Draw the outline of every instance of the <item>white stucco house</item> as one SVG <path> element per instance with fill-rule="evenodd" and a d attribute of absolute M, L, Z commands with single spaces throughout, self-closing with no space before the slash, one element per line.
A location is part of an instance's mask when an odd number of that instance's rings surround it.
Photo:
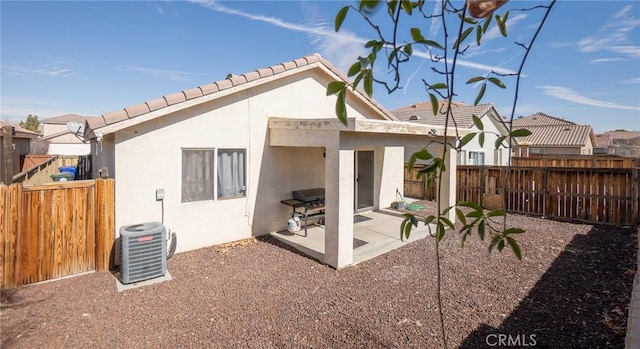
<path fill-rule="evenodd" d="M 43 133 L 42 140 L 48 142 L 49 144 L 47 153 L 51 155 L 88 155 L 91 149 L 90 144 L 83 142 L 82 138 L 67 127 L 67 124 L 71 122 L 76 123 L 84 123 L 89 119 L 94 117 L 88 116 L 83 116 L 75 114 L 65 114 L 48 118 L 42 119 Z"/>
<path fill-rule="evenodd" d="M 349 91 L 347 97 L 348 126 L 342 125 L 335 116 L 335 96 L 326 96 L 326 86 L 333 81 L 346 79 L 336 68 L 316 54 L 307 56 L 169 95 L 103 115 L 87 122 L 85 138 L 91 139 L 94 169 L 115 178 L 115 207 L 116 227 L 158 220 L 178 234 L 178 252 L 185 251 L 270 233 L 286 229 L 290 211 L 281 201 L 290 198 L 294 189 L 325 188 L 325 262 L 338 269 L 353 262 L 353 212 L 388 207 L 395 198 L 396 189 L 402 191 L 405 146 L 424 145 L 433 126 L 398 121 L 388 111 L 359 91 Z M 455 154 L 446 159 L 449 177 L 444 181 L 443 201 L 446 206 L 455 202 Z M 155 199 L 158 189 L 165 193 L 162 202 Z"/>
<path fill-rule="evenodd" d="M 508 127 L 494 106 L 490 103 L 473 106 L 458 102 L 452 102 L 451 111 L 454 119 L 449 121 L 449 125 L 456 124 L 461 138 L 467 133 L 479 133 L 484 131 L 484 143 L 480 145 L 480 138 L 478 134 L 457 153 L 457 165 L 484 165 L 507 166 L 510 154 L 507 141 L 503 141 L 496 150 L 495 143 L 499 136 L 508 136 Z M 437 115 L 433 114 L 431 102 L 416 103 L 391 111 L 397 119 L 414 123 L 444 126 L 447 113 L 446 108 L 446 101 L 440 101 Z M 479 129 L 473 121 L 473 114 L 482 121 L 483 130 Z M 407 161 L 413 152 L 420 150 L 407 147 Z"/>

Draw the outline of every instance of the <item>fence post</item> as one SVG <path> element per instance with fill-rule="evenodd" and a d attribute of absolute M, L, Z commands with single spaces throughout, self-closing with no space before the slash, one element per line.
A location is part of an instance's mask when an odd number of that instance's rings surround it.
<path fill-rule="evenodd" d="M 8 239 L 10 223 L 10 214 L 9 209 L 10 205 L 9 196 L 9 187 L 3 184 L 0 184 L 0 289 L 4 289 L 7 284 L 7 278 L 8 268 L 7 264 L 9 259 L 8 254 L 5 250 L 8 246 Z"/>
<path fill-rule="evenodd" d="M 96 235 L 95 239 L 96 243 L 96 268 L 98 271 L 103 270 L 113 270 L 115 267 L 115 252 L 114 248 L 115 238 L 115 223 L 114 219 L 115 213 L 115 203 L 114 199 L 115 195 L 114 179 L 96 179 Z"/>
<path fill-rule="evenodd" d="M 640 169 L 639 167 L 633 168 L 632 173 L 632 215 L 635 219 L 634 225 L 640 225 Z"/>
<path fill-rule="evenodd" d="M 479 169 L 479 195 L 478 199 L 479 203 L 478 204 L 482 207 L 484 207 L 484 201 L 483 199 L 485 191 L 486 170 L 484 165 L 481 165 Z"/>
<path fill-rule="evenodd" d="M 545 167 L 543 171 L 543 205 L 544 209 L 543 213 L 543 217 L 549 217 L 551 209 L 550 210 L 551 200 L 550 195 L 551 191 L 549 188 L 549 168 Z"/>
<path fill-rule="evenodd" d="M 2 156 L 4 164 L 2 166 L 2 171 L 0 181 L 8 185 L 12 184 L 13 176 L 13 166 L 14 168 L 13 159 L 12 145 L 13 141 L 13 127 L 10 125 L 6 125 L 1 127 L 0 131 L 2 132 Z"/>

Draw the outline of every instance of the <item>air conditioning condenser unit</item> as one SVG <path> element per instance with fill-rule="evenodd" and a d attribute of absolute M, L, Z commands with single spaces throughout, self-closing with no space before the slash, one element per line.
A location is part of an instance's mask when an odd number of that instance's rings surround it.
<path fill-rule="evenodd" d="M 166 272 L 166 259 L 167 254 L 166 241 L 166 230 L 162 223 L 156 222 L 144 223 L 120 227 L 121 251 L 121 273 L 122 283 L 127 284 L 142 281 L 157 277 L 164 276 Z"/>

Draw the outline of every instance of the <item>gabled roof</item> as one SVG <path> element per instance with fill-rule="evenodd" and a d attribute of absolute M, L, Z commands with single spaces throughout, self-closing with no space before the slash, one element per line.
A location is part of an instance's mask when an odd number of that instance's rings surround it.
<path fill-rule="evenodd" d="M 607 133 L 602 133 L 604 134 L 596 134 L 595 136 L 596 142 L 596 146 L 600 147 L 604 147 L 608 146 L 612 144 L 612 139 L 611 134 Z"/>
<path fill-rule="evenodd" d="M 119 110 L 103 114 L 99 117 L 87 120 L 88 127 L 86 128 L 85 135 L 89 135 L 93 130 L 104 134 L 115 132 L 118 128 L 117 124 L 124 124 L 128 122 L 140 122 L 167 114 L 183 108 L 187 108 L 197 104 L 206 102 L 227 94 L 236 92 L 289 75 L 315 68 L 321 68 L 338 79 L 349 81 L 339 70 L 318 54 L 313 54 L 239 75 L 230 74 L 226 79 L 167 95 Z M 363 101 L 376 110 L 385 120 L 396 120 L 386 109 L 370 98 L 360 90 L 347 89 L 348 93 Z"/>
<path fill-rule="evenodd" d="M 16 134 L 12 137 L 14 138 L 36 138 L 41 135 L 40 134 L 24 128 L 19 125 L 20 124 L 15 124 L 8 122 L 1 121 L 0 123 L 0 127 L 5 126 L 13 126 L 15 129 Z"/>
<path fill-rule="evenodd" d="M 566 146 L 570 147 L 585 146 L 589 137 L 595 146 L 595 136 L 594 138 L 592 127 L 588 125 L 564 124 L 565 125 L 528 126 L 524 127 L 531 132 L 531 135 L 524 137 L 518 137 L 518 143 L 522 145 L 527 144 L 531 146 Z M 516 128 L 514 124 L 514 129 Z"/>
<path fill-rule="evenodd" d="M 612 141 L 619 140 L 627 140 L 631 139 L 640 138 L 640 131 L 612 131 L 610 132 L 604 133 L 610 135 L 612 139 Z"/>
<path fill-rule="evenodd" d="M 454 127 L 454 122 L 457 127 L 461 129 L 471 129 L 474 125 L 472 116 L 474 115 L 481 119 L 486 115 L 491 114 L 491 118 L 496 123 L 498 128 L 503 130 L 506 134 L 508 128 L 501 119 L 500 115 L 490 103 L 473 106 L 458 102 L 451 102 L 451 109 L 453 120 L 449 120 L 449 127 Z M 440 126 L 444 126 L 446 118 L 446 101 L 439 101 L 438 114 L 434 115 L 431 102 L 427 102 L 417 103 L 393 110 L 392 113 L 398 120 Z M 490 113 L 493 109 L 494 113 Z"/>
<path fill-rule="evenodd" d="M 512 124 L 514 128 L 521 128 L 531 126 L 543 126 L 566 125 L 575 125 L 575 123 L 559 118 L 547 115 L 539 112 L 526 117 L 514 119 Z"/>
<path fill-rule="evenodd" d="M 68 130 L 65 130 L 50 134 L 43 137 L 42 140 L 47 141 L 64 135 L 71 134 L 76 134 L 70 130 L 66 129 Z"/>
<path fill-rule="evenodd" d="M 88 119 L 95 118 L 95 116 L 83 116 L 76 114 L 66 114 L 57 116 L 54 117 L 46 118 L 41 121 L 42 124 L 65 124 L 68 122 L 84 122 Z"/>

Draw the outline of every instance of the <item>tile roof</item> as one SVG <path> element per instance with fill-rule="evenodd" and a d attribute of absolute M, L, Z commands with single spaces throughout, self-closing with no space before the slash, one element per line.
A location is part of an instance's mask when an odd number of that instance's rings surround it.
<path fill-rule="evenodd" d="M 68 122 L 83 122 L 88 119 L 93 118 L 95 118 L 95 116 L 83 116 L 76 114 L 66 114 L 57 116 L 54 117 L 46 118 L 42 120 L 41 121 L 42 124 L 65 124 Z"/>
<path fill-rule="evenodd" d="M 600 147 L 607 146 L 612 144 L 612 139 L 611 134 L 607 133 L 602 133 L 604 134 L 597 134 L 595 135 L 596 143 L 594 146 L 598 146 Z"/>
<path fill-rule="evenodd" d="M 525 128 L 533 133 L 531 135 L 524 137 L 518 137 L 518 144 L 527 144 L 538 146 L 582 146 L 586 145 L 587 141 L 593 132 L 591 126 L 587 125 L 565 124 L 562 125 L 525 126 Z M 514 130 L 516 127 L 514 124 Z"/>
<path fill-rule="evenodd" d="M 525 117 L 517 118 L 513 120 L 513 128 L 521 128 L 529 126 L 541 126 L 564 125 L 575 125 L 575 123 L 559 118 L 547 115 L 543 113 L 538 113 Z"/>
<path fill-rule="evenodd" d="M 418 103 L 393 110 L 392 114 L 400 120 L 439 126 L 444 126 L 446 118 L 445 107 L 446 109 L 446 101 L 440 101 L 439 111 L 437 115 L 433 115 L 432 106 L 431 102 L 426 102 Z M 490 104 L 482 104 L 473 106 L 458 102 L 452 102 L 451 106 L 453 119 L 459 128 L 471 128 L 473 125 L 472 115 L 482 118 L 493 106 Z M 449 127 L 453 126 L 450 120 Z"/>
<path fill-rule="evenodd" d="M 330 63 L 316 53 L 286 62 L 259 69 L 239 75 L 230 74 L 226 79 L 167 95 L 119 110 L 103 114 L 99 117 L 87 120 L 90 129 L 95 130 L 113 124 L 140 116 L 163 108 L 210 95 L 229 89 L 244 85 L 255 81 L 316 64 L 322 64 L 332 72 L 344 80 L 349 81 L 341 72 Z M 356 88 L 356 93 L 368 101 L 384 115 L 389 119 L 394 120 L 393 115 L 375 101 L 369 98 L 360 90 Z"/>
<path fill-rule="evenodd" d="M 10 123 L 11 122 L 0 121 L 0 127 L 5 126 L 13 126 L 15 129 L 16 133 L 15 138 L 35 138 L 40 135 L 39 133 L 26 129 L 22 127 L 18 124 Z"/>
<path fill-rule="evenodd" d="M 610 131 L 612 132 L 608 132 L 604 133 L 607 134 L 611 136 L 612 140 L 624 140 L 631 139 L 640 138 L 640 131 Z"/>

